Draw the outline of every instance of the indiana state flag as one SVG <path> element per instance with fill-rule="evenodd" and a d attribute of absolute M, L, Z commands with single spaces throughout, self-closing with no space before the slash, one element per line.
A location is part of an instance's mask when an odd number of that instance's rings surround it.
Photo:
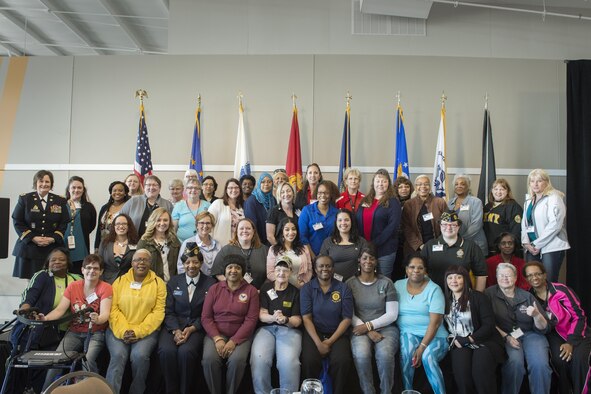
<path fill-rule="evenodd" d="M 194 169 L 197 173 L 200 181 L 202 181 L 203 175 L 203 165 L 201 153 L 201 149 L 200 132 L 201 132 L 200 121 L 201 109 L 199 104 L 196 111 L 196 117 L 194 129 L 193 140 L 192 145 L 191 156 L 189 166 L 190 169 Z"/>
<path fill-rule="evenodd" d="M 408 159 L 407 146 L 406 142 L 405 131 L 403 120 L 403 113 L 402 109 L 400 105 L 397 106 L 396 125 L 396 146 L 394 175 L 394 179 L 396 179 L 400 176 L 410 179 L 410 175 Z"/>

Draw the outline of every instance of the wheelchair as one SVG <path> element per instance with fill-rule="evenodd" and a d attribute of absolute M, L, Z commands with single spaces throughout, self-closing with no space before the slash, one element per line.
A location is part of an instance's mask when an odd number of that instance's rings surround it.
<path fill-rule="evenodd" d="M 83 352 L 64 350 L 66 349 L 42 350 L 34 349 L 34 340 L 40 338 L 43 331 L 67 322 L 73 319 L 93 312 L 92 308 L 88 308 L 73 314 L 69 314 L 57 320 L 47 321 L 36 320 L 39 311 L 36 307 L 26 310 L 13 312 L 16 316 L 15 320 L 23 324 L 24 328 L 18 335 L 16 343 L 12 348 L 11 353 L 6 363 L 6 371 L 0 394 L 5 394 L 10 392 L 11 379 L 17 369 L 27 369 L 27 377 L 30 370 L 45 370 L 56 369 L 71 373 L 80 366 L 84 369 L 88 369 L 86 365 L 86 355 L 92 334 L 92 322 L 88 323 L 88 331 L 85 339 Z M 66 384 L 72 384 L 69 378 Z"/>

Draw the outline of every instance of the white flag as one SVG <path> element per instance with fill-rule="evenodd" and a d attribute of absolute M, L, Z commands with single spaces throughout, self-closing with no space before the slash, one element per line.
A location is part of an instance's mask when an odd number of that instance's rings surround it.
<path fill-rule="evenodd" d="M 432 191 L 435 196 L 443 198 L 446 198 L 446 161 L 445 138 L 446 133 L 445 112 L 445 107 L 441 107 L 441 117 L 438 135 L 435 157 L 434 164 Z"/>
<path fill-rule="evenodd" d="M 235 157 L 234 170 L 234 177 L 237 179 L 244 175 L 248 175 L 251 173 L 250 168 L 250 161 L 249 161 L 247 144 L 244 126 L 242 101 L 239 104 L 239 115 L 237 136 L 236 145 Z"/>

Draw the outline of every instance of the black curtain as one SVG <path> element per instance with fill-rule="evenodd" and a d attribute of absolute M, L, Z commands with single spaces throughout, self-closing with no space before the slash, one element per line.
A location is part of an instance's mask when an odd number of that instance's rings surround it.
<path fill-rule="evenodd" d="M 567 254 L 567 283 L 580 297 L 588 317 L 591 316 L 591 254 L 588 250 L 591 246 L 591 60 L 568 61 L 567 68 L 567 212 L 567 227 L 568 237 L 571 248 Z"/>

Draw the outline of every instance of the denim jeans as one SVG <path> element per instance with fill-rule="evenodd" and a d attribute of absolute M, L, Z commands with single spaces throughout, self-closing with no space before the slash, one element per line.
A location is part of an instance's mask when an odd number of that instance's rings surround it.
<path fill-rule="evenodd" d="M 394 268 L 394 264 L 396 259 L 396 252 L 388 255 L 381 256 L 377 259 L 378 265 L 378 270 L 381 274 L 390 279 Z"/>
<path fill-rule="evenodd" d="M 300 369 L 300 357 L 302 342 L 302 334 L 300 330 L 278 325 L 267 325 L 260 328 L 255 335 L 252 346 L 250 359 L 254 389 L 256 394 L 267 394 L 272 390 L 271 377 L 271 370 L 275 356 L 277 359 L 277 368 L 279 372 L 280 382 L 280 387 L 287 389 L 291 392 L 299 391 Z"/>
<path fill-rule="evenodd" d="M 98 373 L 98 369 L 96 361 L 100 353 L 104 346 L 105 340 L 105 331 L 95 331 L 90 338 L 88 349 L 86 353 L 86 359 L 89 371 L 92 372 Z M 84 351 L 84 344 L 88 334 L 68 331 L 56 349 L 57 350 L 67 352 L 73 351 L 82 352 Z M 47 373 L 44 385 L 44 389 L 50 385 L 60 372 L 60 369 L 50 369 Z"/>
<path fill-rule="evenodd" d="M 533 255 L 526 251 L 525 258 L 526 261 L 537 261 L 541 262 L 544 266 L 546 270 L 547 274 L 547 280 L 550 282 L 558 282 L 559 273 L 565 256 L 565 251 L 558 251 L 545 253 L 541 253 L 537 255 Z"/>
<path fill-rule="evenodd" d="M 524 360 L 527 360 L 528 372 L 530 391 L 537 394 L 548 394 L 550 390 L 552 372 L 549 363 L 549 345 L 545 336 L 534 331 L 526 331 L 519 341 L 521 345 L 520 349 L 516 349 L 512 347 L 507 343 L 505 345 L 508 357 L 502 368 L 502 394 L 511 394 L 519 392 L 525 372 Z"/>
<path fill-rule="evenodd" d="M 399 331 L 397 327 L 392 325 L 377 330 L 384 338 L 379 342 L 375 343 L 366 335 L 357 336 L 351 335 L 351 348 L 354 361 L 359 377 L 361 388 L 364 394 L 372 394 L 376 392 L 373 383 L 372 356 L 372 350 L 375 349 L 375 356 L 378 373 L 380 380 L 380 391 L 382 394 L 391 393 L 394 382 L 394 375 L 395 355 L 397 352 L 399 344 Z"/>
<path fill-rule="evenodd" d="M 106 376 L 106 380 L 112 385 L 116 393 L 120 392 L 123 376 L 128 359 L 131 359 L 132 375 L 132 382 L 130 386 L 129 394 L 140 394 L 144 393 L 146 386 L 146 379 L 150 366 L 150 357 L 157 344 L 159 332 L 158 330 L 132 344 L 126 344 L 120 339 L 116 338 L 109 328 L 106 333 L 106 342 L 110 355 L 110 361 Z"/>

